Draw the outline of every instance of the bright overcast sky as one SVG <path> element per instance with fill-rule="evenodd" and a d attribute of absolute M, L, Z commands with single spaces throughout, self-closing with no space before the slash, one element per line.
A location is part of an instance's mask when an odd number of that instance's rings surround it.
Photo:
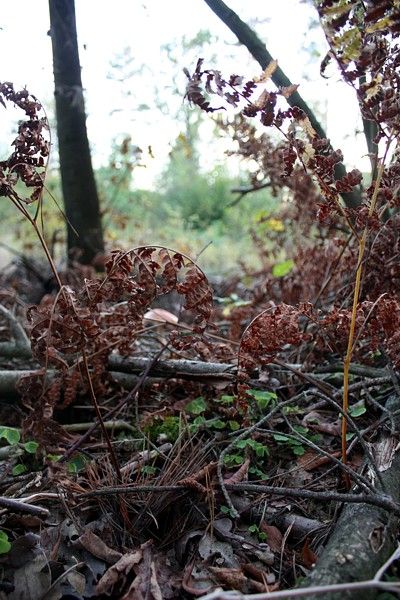
<path fill-rule="evenodd" d="M 161 168 L 180 129 L 179 123 L 155 110 L 139 113 L 115 110 L 122 107 L 135 109 L 139 104 L 154 105 L 153 88 L 157 82 L 168 86 L 165 61 L 161 66 L 160 46 L 181 39 L 183 35 L 191 38 L 201 29 L 207 29 L 227 44 L 226 55 L 220 48 L 210 48 L 210 57 L 204 56 L 206 65 L 214 50 L 219 52 L 215 63 L 225 74 L 238 73 L 252 77 L 261 70 L 244 48 L 235 45 L 236 39 L 202 0 L 149 0 L 145 1 L 117 0 L 110 2 L 90 0 L 76 0 L 77 23 L 83 83 L 86 94 L 86 109 L 88 116 L 88 128 L 95 164 L 104 164 L 109 156 L 112 139 L 125 133 L 131 133 L 134 143 L 144 148 L 151 145 L 156 158 L 148 161 L 148 168 L 137 175 L 137 185 L 151 185 Z M 313 8 L 300 0 L 250 0 L 246 2 L 229 0 L 227 4 L 247 22 L 253 23 L 256 18 L 260 20 L 256 27 L 257 32 L 293 83 L 300 83 L 299 91 L 309 103 L 327 112 L 327 131 L 335 146 L 343 148 L 347 164 L 362 167 L 369 163 L 357 156 L 367 151 L 362 147 L 356 151 L 352 139 L 355 128 L 361 124 L 355 121 L 356 104 L 351 91 L 337 82 L 334 74 L 330 81 L 320 80 L 318 60 L 309 62 L 309 54 L 303 48 L 312 45 L 323 54 L 327 45 L 319 28 L 309 29 L 310 17 L 316 17 Z M 53 78 L 52 71 L 51 40 L 47 34 L 49 27 L 48 5 L 46 0 L 2 0 L 0 23 L 0 50 L 2 61 L 0 80 L 14 82 L 16 89 L 24 85 L 52 111 Z M 135 66 L 146 65 L 143 74 L 131 79 L 122 87 L 107 78 L 111 61 L 128 46 L 136 60 Z M 0 108 L 0 127 L 5 133 L 8 128 L 4 110 Z M 180 54 L 176 71 L 181 73 L 183 67 L 192 68 L 191 64 L 179 64 Z M 129 98 L 122 99 L 122 90 L 131 92 Z M 8 140 L 0 139 L 0 148 L 4 148 Z"/>

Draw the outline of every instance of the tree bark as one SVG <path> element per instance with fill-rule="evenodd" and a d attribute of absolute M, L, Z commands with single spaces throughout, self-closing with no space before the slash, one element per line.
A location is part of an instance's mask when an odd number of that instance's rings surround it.
<path fill-rule="evenodd" d="M 302 583 L 302 587 L 317 586 L 358 581 L 371 579 L 393 552 L 397 543 L 399 520 L 398 516 L 375 506 L 360 503 L 345 505 L 326 546 L 315 568 Z M 372 450 L 385 487 L 383 491 L 397 502 L 400 496 L 400 454 L 397 450 L 397 439 L 400 428 L 400 419 L 398 413 L 400 403 L 396 396 L 391 396 L 386 404 L 386 408 L 394 415 L 396 430 L 395 435 L 383 433 L 380 440 L 372 445 Z M 324 594 L 325 600 L 359 600 L 360 591 L 348 591 L 346 592 Z M 378 593 L 375 589 L 363 591 L 362 600 L 373 600 Z M 318 600 L 319 595 L 304 596 L 305 600 Z"/>
<path fill-rule="evenodd" d="M 104 251 L 104 247 L 99 202 L 94 176 L 86 127 L 86 121 L 77 38 L 74 0 L 49 0 L 54 77 L 55 85 L 55 96 L 60 165 L 65 211 L 67 216 L 68 248 L 69 257 L 85 264 L 90 263 L 98 252 Z"/>
<path fill-rule="evenodd" d="M 264 70 L 273 59 L 265 45 L 251 28 L 239 18 L 240 17 L 221 0 L 204 0 L 211 9 L 227 26 L 236 36 L 240 42 L 248 49 L 251 54 Z M 326 138 L 326 133 L 311 109 L 296 90 L 287 100 L 290 106 L 296 106 L 304 111 L 308 117 L 313 128 L 319 137 Z M 293 84 L 279 66 L 272 75 L 272 82 L 278 87 L 286 87 Z M 347 207 L 352 208 L 356 207 L 361 204 L 361 196 L 360 192 L 356 190 L 349 193 L 342 193 L 341 195 Z M 335 166 L 335 176 L 336 180 L 342 179 L 346 174 L 346 169 L 342 162 Z"/>

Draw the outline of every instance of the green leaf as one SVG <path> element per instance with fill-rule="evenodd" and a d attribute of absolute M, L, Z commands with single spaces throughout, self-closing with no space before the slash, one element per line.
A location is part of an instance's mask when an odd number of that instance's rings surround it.
<path fill-rule="evenodd" d="M 282 277 L 286 275 L 291 272 L 294 266 L 294 262 L 292 259 L 288 259 L 288 260 L 275 264 L 272 269 L 272 273 L 274 277 Z"/>
<path fill-rule="evenodd" d="M 308 428 L 301 425 L 293 425 L 293 430 L 303 435 L 307 434 L 309 430 Z"/>
<path fill-rule="evenodd" d="M 203 397 L 201 397 L 201 396 L 197 398 L 188 403 L 185 408 L 186 411 L 194 415 L 199 415 L 207 410 L 207 405 Z"/>
<path fill-rule="evenodd" d="M 241 455 L 237 454 L 226 454 L 224 458 L 224 463 L 228 466 L 233 466 L 242 464 L 244 462 L 244 458 Z"/>
<path fill-rule="evenodd" d="M 295 445 L 297 446 L 292 446 L 292 451 L 295 455 L 299 456 L 303 456 L 305 453 L 305 448 L 301 445 Z"/>
<path fill-rule="evenodd" d="M 273 434 L 273 439 L 274 437 L 275 441 L 288 443 L 291 440 L 286 435 L 277 433 L 275 434 Z"/>
<path fill-rule="evenodd" d="M 264 472 L 258 468 L 254 466 L 251 466 L 249 469 L 249 473 L 256 475 L 259 479 L 266 480 L 268 479 L 268 475 Z"/>
<path fill-rule="evenodd" d="M 60 454 L 49 454 L 45 457 L 51 462 L 58 462 L 62 455 Z"/>
<path fill-rule="evenodd" d="M 228 395 L 222 395 L 218 401 L 219 402 L 224 405 L 232 405 L 234 401 L 234 396 Z"/>
<path fill-rule="evenodd" d="M 273 392 L 250 389 L 249 393 L 255 400 L 257 404 L 260 409 L 264 409 L 268 407 L 272 400 L 277 400 L 277 394 Z"/>
<path fill-rule="evenodd" d="M 16 465 L 15 465 L 12 470 L 12 474 L 13 476 L 17 476 L 27 472 L 27 470 L 26 466 L 20 463 Z"/>
<path fill-rule="evenodd" d="M 141 470 L 142 474 L 149 475 L 153 475 L 155 474 L 157 470 L 156 467 L 149 465 L 144 465 Z"/>
<path fill-rule="evenodd" d="M 228 421 L 228 425 L 231 431 L 235 431 L 239 430 L 241 426 L 240 425 L 237 421 L 233 420 L 229 420 L 231 421 Z"/>
<path fill-rule="evenodd" d="M 367 412 L 367 408 L 365 407 L 364 403 L 360 403 L 358 404 L 353 406 L 349 408 L 349 413 L 351 417 L 355 418 L 359 417 Z"/>
<path fill-rule="evenodd" d="M 228 515 L 232 517 L 235 517 L 235 515 L 233 511 L 228 507 L 224 505 L 223 504 L 220 508 L 221 513 Z"/>
<path fill-rule="evenodd" d="M 220 419 L 213 419 L 208 422 L 209 427 L 214 429 L 221 430 L 225 428 L 226 427 L 226 423 Z"/>
<path fill-rule="evenodd" d="M 237 441 L 236 444 L 235 444 L 237 448 L 242 449 L 246 448 L 248 445 L 249 440 L 248 439 L 244 439 Z"/>
<path fill-rule="evenodd" d="M 20 440 L 20 434 L 18 430 L 14 428 L 2 426 L 1 428 L 0 426 L 0 438 L 5 438 L 10 445 L 17 444 Z"/>
<path fill-rule="evenodd" d="M 266 446 L 260 445 L 255 448 L 255 450 L 256 456 L 261 457 L 268 456 L 269 454 L 268 448 Z"/>
<path fill-rule="evenodd" d="M 78 473 L 83 470 L 88 460 L 84 455 L 80 454 L 77 454 L 72 460 L 68 462 L 68 472 L 71 473 Z"/>
<path fill-rule="evenodd" d="M 8 542 L 8 537 L 7 533 L 2 530 L 0 530 L 0 554 L 5 554 L 9 552 L 11 548 L 11 545 L 9 541 Z"/>
<path fill-rule="evenodd" d="M 258 526 L 253 524 L 254 525 L 252 525 L 248 527 L 248 531 L 251 533 L 258 533 L 259 529 Z"/>
<path fill-rule="evenodd" d="M 23 444 L 23 449 L 24 447 L 25 451 L 31 454 L 35 454 L 39 446 L 39 445 L 37 442 L 33 441 L 29 441 Z"/>

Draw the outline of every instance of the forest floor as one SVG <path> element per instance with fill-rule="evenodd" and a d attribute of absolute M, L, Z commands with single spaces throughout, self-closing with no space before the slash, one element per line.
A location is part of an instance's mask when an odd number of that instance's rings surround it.
<path fill-rule="evenodd" d="M 164 284 L 165 298 L 154 305 L 147 297 L 139 321 L 124 321 L 132 330 L 132 339 L 126 339 L 127 330 L 117 330 L 126 314 L 111 312 L 110 305 L 121 307 L 137 289 L 125 287 L 120 298 L 112 297 L 117 285 L 102 298 L 96 324 L 107 314 L 107 326 L 90 336 L 94 321 L 72 288 L 83 286 L 89 296 L 95 292 L 79 271 L 66 276 L 66 292 L 43 295 L 38 308 L 27 310 L 33 295 L 40 295 L 40 282 L 26 263 L 4 273 L 1 292 L 0 451 L 0 559 L 1 565 L 0 598 L 38 600 L 120 598 L 124 600 L 190 598 L 234 598 L 227 591 L 240 591 L 242 599 L 280 597 L 312 597 L 306 586 L 313 585 L 320 598 L 373 598 L 381 586 L 383 599 L 396 598 L 396 543 L 400 513 L 400 465 L 397 455 L 399 386 L 396 373 L 383 361 L 372 366 L 352 364 L 346 465 L 341 460 L 343 364 L 335 353 L 320 355 L 317 363 L 303 359 L 305 347 L 310 355 L 316 351 L 304 341 L 301 352 L 288 343 L 274 360 L 263 360 L 259 347 L 250 360 L 248 340 L 257 334 L 251 328 L 255 314 L 273 309 L 256 287 L 245 289 L 238 280 L 227 281 L 214 292 L 214 307 L 208 315 L 208 290 L 188 263 L 181 287 Z M 89 341 L 78 359 L 72 330 L 78 321 Z M 152 249 L 151 264 L 163 265 L 162 277 L 168 280 L 167 255 Z M 201 312 L 187 289 L 192 284 L 203 295 Z M 214 326 L 192 337 L 199 327 L 199 314 Z M 144 252 L 132 267 L 145 263 L 149 255 Z M 125 336 L 125 348 L 118 346 L 116 334 Z M 280 327 L 293 326 L 287 313 Z M 393 564 L 383 572 L 378 570 L 387 559 Z M 101 336 L 101 350 L 92 342 Z M 172 261 L 176 275 L 182 265 Z M 114 257 L 113 268 L 122 262 Z M 339 586 L 346 582 L 346 594 Z"/>

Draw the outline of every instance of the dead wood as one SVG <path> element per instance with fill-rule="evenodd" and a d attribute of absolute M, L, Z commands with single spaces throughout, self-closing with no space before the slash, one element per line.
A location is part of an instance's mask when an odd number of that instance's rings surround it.
<path fill-rule="evenodd" d="M 235 365 L 222 363 L 210 363 L 188 360 L 167 360 L 158 362 L 154 367 L 150 369 L 147 384 L 155 383 L 164 378 L 173 378 L 193 380 L 204 382 L 215 382 L 219 381 L 234 382 L 237 369 Z M 109 359 L 110 376 L 127 390 L 132 389 L 137 383 L 139 375 L 144 371 L 152 359 L 142 358 L 124 358 L 113 354 Z M 21 377 L 34 374 L 38 371 L 28 369 L 20 370 L 5 369 L 0 371 L 0 393 L 5 396 L 14 396 L 17 392 L 17 383 Z M 13 355 L 8 353 L 7 358 L 14 357 L 23 358 L 17 351 Z M 52 377 L 53 371 L 48 369 L 47 373 L 48 377 Z"/>
<path fill-rule="evenodd" d="M 399 523 L 399 516 L 376 506 L 361 503 L 345 505 L 338 520 L 334 530 L 315 568 L 302 584 L 302 587 L 316 586 L 358 581 L 370 579 L 395 549 Z M 381 440 L 372 446 L 378 468 L 381 472 L 386 494 L 395 500 L 400 498 L 400 453 L 396 451 L 397 441 L 386 434 L 382 436 Z M 350 591 L 324 595 L 325 600 L 356 600 L 360 597 L 358 591 Z M 399 409 L 400 399 L 392 398 L 387 402 L 387 408 L 393 412 Z M 363 600 L 371 600 L 376 597 L 377 591 L 372 589 L 363 591 Z M 317 595 L 307 596 L 308 600 L 317 600 Z M 396 424 L 397 433 L 400 429 L 398 417 Z"/>

